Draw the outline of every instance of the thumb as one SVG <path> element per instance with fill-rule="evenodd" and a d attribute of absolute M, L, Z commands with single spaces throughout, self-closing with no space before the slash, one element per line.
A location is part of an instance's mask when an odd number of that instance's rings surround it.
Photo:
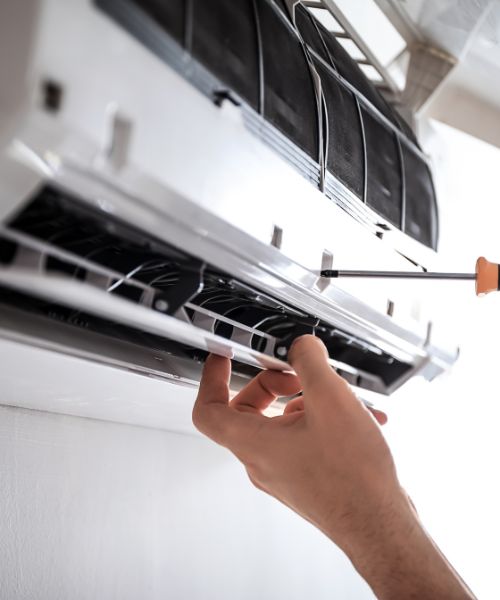
<path fill-rule="evenodd" d="M 320 339 L 312 335 L 304 335 L 294 341 L 288 353 L 288 361 L 298 375 L 302 385 L 304 393 L 308 395 L 309 399 L 321 397 L 327 397 L 330 402 L 334 398 L 340 394 L 344 395 L 347 389 L 349 390 L 347 382 L 338 375 L 333 369 L 328 362 L 329 355 L 325 346 Z"/>

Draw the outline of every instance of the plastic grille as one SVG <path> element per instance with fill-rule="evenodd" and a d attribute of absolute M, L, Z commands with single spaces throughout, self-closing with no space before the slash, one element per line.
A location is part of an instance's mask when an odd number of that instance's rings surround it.
<path fill-rule="evenodd" d="M 401 168 L 398 145 L 395 134 L 390 130 L 386 128 L 366 110 L 362 109 L 362 115 L 366 139 L 367 163 L 367 204 L 394 225 L 400 228 L 402 205 L 402 187 Z"/>
<path fill-rule="evenodd" d="M 403 155 L 406 189 L 406 209 L 405 232 L 422 243 L 436 250 L 437 244 L 437 209 L 434 189 L 429 168 L 418 156 L 407 147 L 403 145 Z"/>
<path fill-rule="evenodd" d="M 339 74 L 351 84 L 385 116 L 393 123 L 398 125 L 397 121 L 392 110 L 372 83 L 367 78 L 356 63 L 342 46 L 335 38 L 333 34 L 327 30 L 318 22 L 318 27 L 332 59 L 334 68 L 339 72 Z"/>
<path fill-rule="evenodd" d="M 288 10 L 286 5 L 285 0 L 274 0 L 274 2 L 288 18 L 289 15 Z"/>
<path fill-rule="evenodd" d="M 286 135 L 310 156 L 317 161 L 319 144 L 318 139 L 318 121 L 315 96 L 311 74 L 302 45 L 296 35 L 266 0 L 257 0 L 263 46 L 264 68 L 264 117 Z"/>
<path fill-rule="evenodd" d="M 193 31 L 192 48 L 193 56 L 231 89 L 244 98 L 254 109 L 258 110 L 259 90 L 259 67 L 257 34 L 253 2 L 252 0 L 210 0 L 194 0 L 193 9 Z"/>
<path fill-rule="evenodd" d="M 141 9 L 152 18 L 155 22 L 172 36 L 179 44 L 184 45 L 185 33 L 186 9 L 186 0 L 169 0 L 165 2 L 164 0 L 131 0 L 131 2 Z"/>
<path fill-rule="evenodd" d="M 305 43 L 312 49 L 324 60 L 328 63 L 330 62 L 330 58 L 327 49 L 317 28 L 314 19 L 308 10 L 301 6 L 298 6 L 295 13 L 295 16 L 297 27 Z"/>
<path fill-rule="evenodd" d="M 354 95 L 345 89 L 328 70 L 316 60 L 316 67 L 320 76 L 328 114 L 328 144 L 327 169 L 359 197 L 363 198 L 364 184 L 364 160 L 363 137 L 359 112 Z"/>

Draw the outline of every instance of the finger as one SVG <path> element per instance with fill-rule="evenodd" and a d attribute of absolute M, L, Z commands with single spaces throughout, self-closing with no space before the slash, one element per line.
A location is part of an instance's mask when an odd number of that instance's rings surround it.
<path fill-rule="evenodd" d="M 295 340 L 290 349 L 288 355 L 289 362 L 299 377 L 309 402 L 313 402 L 317 399 L 328 396 L 329 400 L 349 389 L 347 383 L 338 375 L 334 371 L 328 362 L 328 354 L 325 346 L 320 339 L 312 335 L 305 335 Z"/>
<path fill-rule="evenodd" d="M 229 383 L 231 371 L 231 364 L 228 358 L 215 355 L 209 355 L 204 366 L 198 394 L 193 408 L 192 419 L 195 427 L 219 443 L 224 443 L 225 432 L 234 412 L 229 409 Z"/>
<path fill-rule="evenodd" d="M 301 384 L 299 378 L 293 374 L 276 371 L 269 370 L 261 372 L 253 379 L 234 397 L 230 403 L 231 407 L 245 410 L 253 412 L 260 412 L 269 406 L 277 397 L 294 395 L 301 390 Z"/>
<path fill-rule="evenodd" d="M 303 397 L 298 397 L 289 401 L 286 405 L 284 409 L 283 414 L 285 415 L 297 412 L 301 412 L 304 411 L 304 402 Z"/>
<path fill-rule="evenodd" d="M 231 373 L 231 364 L 230 359 L 218 355 L 210 354 L 206 360 L 203 370 L 196 402 L 201 407 L 215 403 L 220 404 L 227 405 L 229 401 L 229 384 Z"/>
<path fill-rule="evenodd" d="M 245 455 L 250 455 L 254 452 L 256 444 L 261 445 L 261 441 L 257 439 L 257 433 L 262 429 L 262 424 L 270 420 L 259 414 L 244 414 L 229 406 L 229 385 L 231 370 L 231 364 L 229 359 L 211 354 L 207 360 L 204 367 L 198 395 L 193 408 L 193 424 L 203 433 L 216 442 L 228 448 L 240 459 Z"/>
<path fill-rule="evenodd" d="M 387 414 L 382 411 L 379 410 L 371 407 L 367 407 L 368 409 L 372 414 L 378 423 L 378 424 L 382 426 L 386 424 L 388 420 L 388 418 Z"/>

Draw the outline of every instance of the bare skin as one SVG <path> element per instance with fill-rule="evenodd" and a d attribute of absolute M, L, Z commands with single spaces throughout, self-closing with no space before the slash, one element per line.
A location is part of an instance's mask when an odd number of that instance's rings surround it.
<path fill-rule="evenodd" d="M 250 479 L 258 488 L 275 497 L 322 531 L 343 550 L 380 600 L 461 600 L 475 598 L 425 531 L 407 495 L 400 485 L 391 453 L 379 427 L 387 418 L 378 411 L 371 412 L 357 399 L 346 382 L 328 366 L 326 349 L 318 338 L 304 335 L 294 343 L 289 353 L 289 361 L 297 375 L 264 370 L 231 400 L 229 394 L 230 360 L 212 354 L 207 360 L 193 412 L 193 422 L 200 431 L 235 454 L 245 467 Z M 276 397 L 292 395 L 302 390 L 303 396 L 290 402 L 282 416 L 268 418 L 261 413 Z"/>

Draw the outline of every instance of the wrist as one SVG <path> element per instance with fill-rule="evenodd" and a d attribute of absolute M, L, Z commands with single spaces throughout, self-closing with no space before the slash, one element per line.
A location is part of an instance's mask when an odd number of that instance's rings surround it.
<path fill-rule="evenodd" d="M 340 541 L 340 545 L 358 571 L 366 571 L 371 565 L 375 565 L 383 560 L 387 564 L 401 559 L 401 555 L 412 539 L 425 534 L 419 519 L 404 490 L 399 488 L 391 493 L 381 494 L 378 500 L 367 503 L 366 510 L 359 515 L 351 530 L 344 535 Z"/>
<path fill-rule="evenodd" d="M 365 573 L 372 569 L 379 572 L 384 568 L 391 569 L 397 563 L 401 563 L 405 556 L 407 549 L 416 545 L 416 541 L 426 534 L 405 493 L 389 499 L 372 516 L 370 520 L 354 539 L 347 546 L 346 553 L 357 570 Z"/>

